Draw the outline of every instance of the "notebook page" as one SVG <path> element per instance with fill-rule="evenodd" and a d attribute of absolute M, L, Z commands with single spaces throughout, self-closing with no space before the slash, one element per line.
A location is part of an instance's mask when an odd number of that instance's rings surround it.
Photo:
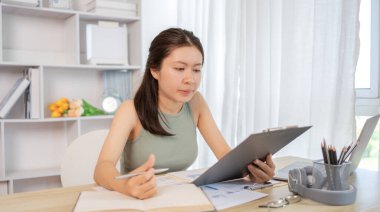
<path fill-rule="evenodd" d="M 193 184 L 184 184 L 180 185 L 158 187 L 158 193 L 152 198 L 144 200 L 145 209 L 149 210 L 157 208 L 163 208 L 182 209 L 186 208 L 191 211 L 208 210 L 212 210 L 213 206 L 212 205 L 207 198 L 200 188 L 197 187 Z"/>
<path fill-rule="evenodd" d="M 77 202 L 74 212 L 87 211 L 102 211 L 122 209 L 133 209 L 142 210 L 144 209 L 142 200 L 138 200 L 134 198 L 127 196 L 115 191 L 108 191 L 105 190 L 101 191 L 85 191 L 81 192 L 80 196 Z"/>

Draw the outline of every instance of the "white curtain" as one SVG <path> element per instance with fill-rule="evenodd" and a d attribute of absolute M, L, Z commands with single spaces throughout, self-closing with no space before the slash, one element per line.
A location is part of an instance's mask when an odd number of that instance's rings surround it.
<path fill-rule="evenodd" d="M 311 129 L 275 155 L 293 155 L 315 159 L 321 157 L 320 143 L 324 137 L 328 143 L 335 145 L 338 149 L 352 142 L 355 137 L 355 116 L 354 105 L 355 101 L 354 76 L 359 46 L 358 32 L 359 28 L 358 16 L 360 0 L 194 0 L 178 0 L 178 26 L 191 30 L 201 39 L 205 49 L 205 62 L 200 90 L 207 101 L 218 125 L 231 147 L 236 146 L 250 134 L 271 127 L 294 125 L 314 125 Z M 198 161 L 193 167 L 205 167 L 215 162 L 215 158 L 200 137 L 200 149 Z"/>

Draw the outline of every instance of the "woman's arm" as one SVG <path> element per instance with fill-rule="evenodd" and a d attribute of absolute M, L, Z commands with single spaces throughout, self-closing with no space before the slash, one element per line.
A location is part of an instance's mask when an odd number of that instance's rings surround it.
<path fill-rule="evenodd" d="M 206 102 L 202 96 L 198 91 L 189 103 L 190 103 L 191 108 L 196 117 L 196 124 L 200 132 L 207 143 L 217 158 L 219 160 L 231 150 L 217 126 L 214 120 Z"/>
<path fill-rule="evenodd" d="M 116 165 L 123 151 L 125 145 L 129 137 L 136 125 L 138 118 L 134 106 L 133 101 L 126 101 L 121 104 L 113 119 L 111 127 L 107 137 L 100 153 L 94 174 L 94 179 L 97 184 L 109 189 L 113 190 L 142 199 L 144 199 L 152 196 L 156 193 L 155 178 L 153 172 L 153 167 L 155 159 L 154 156 L 149 157 L 146 163 L 132 172 L 140 171 L 144 171 L 147 173 L 125 180 L 116 180 L 115 177 L 121 174 L 119 172 L 116 168 Z"/>

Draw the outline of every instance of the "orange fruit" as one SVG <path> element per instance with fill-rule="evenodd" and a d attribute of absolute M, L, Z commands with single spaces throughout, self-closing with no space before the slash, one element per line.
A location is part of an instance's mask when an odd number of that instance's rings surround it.
<path fill-rule="evenodd" d="M 49 107 L 50 111 L 52 111 L 52 112 L 56 110 L 57 106 L 53 103 L 52 103 L 48 105 L 50 106 Z"/>
<path fill-rule="evenodd" d="M 51 114 L 51 117 L 60 117 L 61 115 L 62 114 L 57 111 L 53 111 Z"/>

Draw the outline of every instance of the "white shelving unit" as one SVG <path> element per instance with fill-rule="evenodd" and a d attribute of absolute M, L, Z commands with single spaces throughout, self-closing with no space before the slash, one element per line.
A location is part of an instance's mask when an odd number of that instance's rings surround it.
<path fill-rule="evenodd" d="M 137 17 L 125 18 L 118 18 L 71 10 L 64 10 L 41 7 L 24 7 L 0 3 L 0 101 L 17 79 L 22 76 L 24 70 L 31 67 L 40 69 L 40 105 L 41 119 L 24 119 L 24 98 L 20 98 L 9 114 L 7 119 L 0 119 L 0 195 L 57 187 L 61 187 L 60 178 L 60 164 L 66 147 L 77 137 L 90 131 L 98 129 L 109 128 L 113 115 L 71 118 L 50 118 L 49 103 L 56 101 L 61 97 L 72 99 L 84 98 L 93 105 L 100 107 L 102 95 L 105 89 L 104 72 L 119 70 L 132 72 L 132 78 L 130 83 L 138 82 L 138 78 L 141 72 L 141 57 L 142 42 L 140 13 L 141 15 L 141 0 L 129 1 L 138 5 Z M 122 66 L 92 65 L 87 65 L 85 61 L 86 49 L 85 24 L 96 24 L 99 20 L 106 21 L 115 21 L 128 26 L 128 54 L 129 65 Z"/>

